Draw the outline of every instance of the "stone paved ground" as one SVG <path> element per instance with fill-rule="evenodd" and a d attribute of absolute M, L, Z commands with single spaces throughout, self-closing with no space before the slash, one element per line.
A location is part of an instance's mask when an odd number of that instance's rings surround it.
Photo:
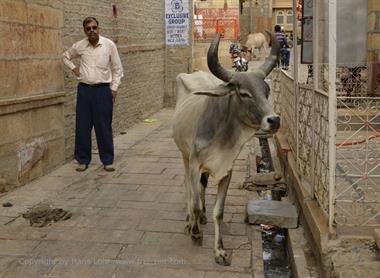
<path fill-rule="evenodd" d="M 253 228 L 244 224 L 244 213 L 249 194 L 238 188 L 246 174 L 246 159 L 248 150 L 244 149 L 236 163 L 226 203 L 223 230 L 225 247 L 232 251 L 232 264 L 228 268 L 214 264 L 213 249 L 214 230 L 211 214 L 217 188 L 212 185 L 207 189 L 206 204 L 209 223 L 204 226 L 204 239 L 202 247 L 194 246 L 189 237 L 184 234 L 186 210 L 182 159 L 171 137 L 170 118 L 173 110 L 163 110 L 152 116 L 159 122 L 147 124 L 141 123 L 128 130 L 126 135 L 120 135 L 115 139 L 117 172 L 111 173 L 103 172 L 96 153 L 88 171 L 81 173 L 76 173 L 74 161 L 62 166 L 50 174 L 22 187 L 15 191 L 0 196 L 0 203 L 11 202 L 14 206 L 9 208 L 0 207 L 0 277 L 141 277 L 244 278 L 257 277 L 261 277 L 262 262 L 260 256 L 261 240 Z M 50 204 L 54 208 L 63 208 L 73 213 L 72 218 L 63 222 L 58 222 L 42 228 L 30 227 L 28 221 L 22 218 L 21 213 L 41 202 Z"/>

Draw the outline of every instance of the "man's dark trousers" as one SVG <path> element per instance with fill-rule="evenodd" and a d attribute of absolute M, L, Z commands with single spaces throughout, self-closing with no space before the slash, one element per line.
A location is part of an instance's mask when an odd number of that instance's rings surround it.
<path fill-rule="evenodd" d="M 75 158 L 79 164 L 89 164 L 91 160 L 91 133 L 92 127 L 94 127 L 96 136 L 100 159 L 104 165 L 109 165 L 113 163 L 114 157 L 114 150 L 112 132 L 112 118 L 113 110 L 112 93 L 109 84 L 89 85 L 82 83 L 78 83 L 76 114 L 76 126 L 75 149 Z"/>

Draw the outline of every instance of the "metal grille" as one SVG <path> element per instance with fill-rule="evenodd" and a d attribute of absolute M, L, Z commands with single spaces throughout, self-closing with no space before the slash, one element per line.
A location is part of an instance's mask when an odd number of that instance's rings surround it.
<path fill-rule="evenodd" d="M 238 20 L 234 17 L 230 18 L 205 18 L 200 20 L 198 19 L 194 19 L 193 29 L 194 31 L 194 41 L 202 41 L 206 40 L 213 39 L 217 33 L 221 33 L 223 38 L 233 40 L 237 40 L 239 32 Z"/>
<path fill-rule="evenodd" d="M 336 215 L 335 220 L 338 225 L 353 226 L 380 226 L 380 98 L 354 98 L 338 97 L 338 107 L 336 166 Z"/>
<path fill-rule="evenodd" d="M 298 109 L 299 121 L 298 130 L 299 138 L 298 136 L 299 144 L 299 150 L 297 162 L 297 166 L 299 173 L 307 179 L 311 180 L 312 176 L 311 162 L 312 142 L 312 123 L 314 122 L 309 120 L 312 118 L 313 93 L 313 89 L 309 87 L 305 86 L 299 86 L 299 104 Z"/>
<path fill-rule="evenodd" d="M 298 102 L 297 106 L 294 85 L 294 80 L 288 74 L 276 69 L 273 73 L 274 107 L 276 112 L 281 116 L 282 130 L 287 137 L 290 146 L 296 160 L 297 170 L 303 181 L 308 181 L 312 184 L 314 183 L 313 193 L 321 207 L 327 214 L 328 210 L 328 196 L 329 192 L 328 187 L 328 97 L 326 93 L 320 92 L 315 92 L 311 86 L 305 85 L 299 85 Z M 314 167 L 311 159 L 314 158 Z M 296 114 L 296 107 L 298 107 L 298 113 Z"/>
<path fill-rule="evenodd" d="M 314 121 L 314 149 L 313 147 L 315 161 L 314 165 L 314 196 L 317 200 L 323 210 L 327 213 L 329 208 L 329 184 L 328 179 L 329 175 L 328 166 L 328 157 L 329 153 L 328 148 L 328 95 L 322 92 L 316 91 L 314 95 L 314 101 L 313 101 L 315 109 L 313 123 Z"/>
<path fill-rule="evenodd" d="M 336 167 L 335 186 L 334 209 L 335 213 L 334 217 L 335 223 L 339 226 L 374 227 L 380 227 L 380 97 L 376 97 L 376 92 L 369 92 L 367 81 L 368 72 L 366 67 L 346 67 L 337 66 L 337 108 L 332 108 L 337 110 L 336 157 Z M 300 85 L 297 97 L 294 93 L 294 80 L 284 72 L 277 70 L 273 72 L 274 103 L 275 111 L 281 115 L 282 126 L 289 143 L 296 159 L 297 171 L 303 181 L 310 181 L 313 186 L 313 196 L 325 212 L 329 214 L 329 151 L 328 140 L 329 136 L 328 125 L 328 94 L 324 92 L 323 88 L 327 89 L 327 83 L 328 65 L 320 65 L 319 85 L 321 85 L 322 91 L 314 91 L 309 85 Z M 294 107 L 298 107 L 297 115 Z"/>

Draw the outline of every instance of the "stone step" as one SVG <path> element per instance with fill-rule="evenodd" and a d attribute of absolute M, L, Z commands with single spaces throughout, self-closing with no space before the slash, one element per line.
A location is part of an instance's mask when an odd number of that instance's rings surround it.
<path fill-rule="evenodd" d="M 293 205 L 279 201 L 267 200 L 249 200 L 247 207 L 247 219 L 249 224 L 258 224 L 273 225 L 277 226 L 281 228 L 297 228 L 298 224 L 298 214 L 296 209 Z"/>

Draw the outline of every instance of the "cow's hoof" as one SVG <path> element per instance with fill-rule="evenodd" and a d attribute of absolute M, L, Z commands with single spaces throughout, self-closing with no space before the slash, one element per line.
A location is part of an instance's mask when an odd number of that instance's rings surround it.
<path fill-rule="evenodd" d="M 190 224 L 187 224 L 184 229 L 184 233 L 188 235 L 190 234 L 191 226 Z"/>
<path fill-rule="evenodd" d="M 199 234 L 191 234 L 191 238 L 194 244 L 199 245 L 197 246 L 202 246 L 203 241 L 203 237 L 202 233 L 197 233 Z"/>
<path fill-rule="evenodd" d="M 231 260 L 228 255 L 226 251 L 224 250 L 220 250 L 222 251 L 216 252 L 218 253 L 215 257 L 215 262 L 220 265 L 227 266 L 229 266 L 231 264 Z"/>
<path fill-rule="evenodd" d="M 207 224 L 207 219 L 206 215 L 202 214 L 199 216 L 200 224 L 204 225 Z"/>

